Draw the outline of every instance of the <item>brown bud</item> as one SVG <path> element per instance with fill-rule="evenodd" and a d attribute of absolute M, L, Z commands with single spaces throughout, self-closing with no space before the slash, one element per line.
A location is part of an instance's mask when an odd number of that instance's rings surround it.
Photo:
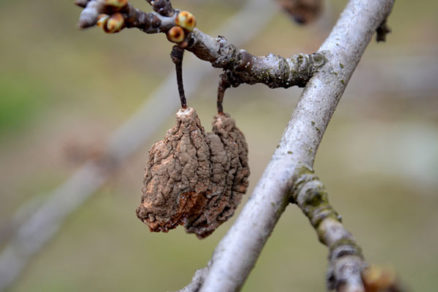
<path fill-rule="evenodd" d="M 174 26 L 167 32 L 167 36 L 168 40 L 175 43 L 179 43 L 183 42 L 185 38 L 185 34 L 184 30 L 180 27 L 178 26 Z"/>
<path fill-rule="evenodd" d="M 247 146 L 243 135 L 229 116 L 224 114 L 217 115 L 214 120 L 212 133 L 206 133 L 200 123 L 198 116 L 193 108 L 180 109 L 177 114 L 177 125 L 168 131 L 164 139 L 154 144 L 149 152 L 149 158 L 146 167 L 142 200 L 140 205 L 137 209 L 137 215 L 139 219 L 149 226 L 151 231 L 167 231 L 183 224 L 187 232 L 194 233 L 200 238 L 208 236 L 221 224 L 233 215 L 248 185 L 249 170 L 248 165 Z"/>
<path fill-rule="evenodd" d="M 124 24 L 124 20 L 123 15 L 119 13 L 114 13 L 116 14 L 111 15 L 103 27 L 104 31 L 107 33 L 116 33 L 120 31 L 123 28 Z"/>
<path fill-rule="evenodd" d="M 97 26 L 102 28 L 103 30 L 105 26 L 106 27 L 107 22 L 109 18 L 109 15 L 104 14 L 100 14 L 98 17 L 97 24 Z"/>
<path fill-rule="evenodd" d="M 196 25 L 196 20 L 193 14 L 187 11 L 182 11 L 180 12 L 179 12 L 175 19 L 175 23 L 188 31 L 193 31 L 193 30 Z"/>
<path fill-rule="evenodd" d="M 400 285 L 397 281 L 396 275 L 392 268 L 385 268 L 377 266 L 371 266 L 367 268 L 362 272 L 362 278 L 365 288 L 365 292 L 383 292 L 388 291 L 394 292 L 401 291 Z"/>

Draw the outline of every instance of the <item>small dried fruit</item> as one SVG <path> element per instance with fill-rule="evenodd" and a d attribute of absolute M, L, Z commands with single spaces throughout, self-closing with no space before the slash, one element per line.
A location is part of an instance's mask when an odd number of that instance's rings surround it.
<path fill-rule="evenodd" d="M 164 139 L 154 144 L 149 152 L 149 158 L 146 167 L 142 200 L 140 205 L 137 209 L 137 215 L 139 219 L 149 226 L 151 231 L 167 231 L 183 224 L 187 232 L 194 233 L 201 239 L 210 234 L 221 224 L 232 216 L 248 186 L 248 178 L 249 174 L 247 145 L 243 133 L 236 127 L 233 119 L 228 114 L 218 114 L 214 119 L 212 133 L 205 133 L 194 108 L 179 109 L 177 116 L 177 125 L 168 131 Z"/>

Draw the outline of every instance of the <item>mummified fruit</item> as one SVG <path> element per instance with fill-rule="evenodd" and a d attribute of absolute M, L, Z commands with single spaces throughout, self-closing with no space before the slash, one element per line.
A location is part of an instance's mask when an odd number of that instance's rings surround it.
<path fill-rule="evenodd" d="M 215 115 L 212 133 L 206 133 L 200 123 L 198 116 L 193 108 L 180 109 L 177 114 L 177 125 L 168 131 L 165 138 L 152 146 L 147 163 L 141 204 L 137 209 L 137 217 L 148 225 L 151 231 L 167 231 L 183 224 L 187 232 L 194 233 L 200 238 L 208 236 L 221 224 L 232 216 L 248 186 L 248 178 L 249 174 L 247 145 L 243 133 L 236 127 L 233 119 L 227 114 Z"/>

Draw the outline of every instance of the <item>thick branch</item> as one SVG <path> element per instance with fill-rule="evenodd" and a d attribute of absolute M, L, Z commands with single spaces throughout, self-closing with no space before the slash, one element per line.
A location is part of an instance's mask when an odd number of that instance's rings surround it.
<path fill-rule="evenodd" d="M 324 54 L 328 60 L 324 67 L 319 70 L 308 83 L 285 131 L 278 147 L 250 199 L 244 207 L 236 221 L 217 247 L 207 269 L 203 272 L 205 279 L 199 291 L 235 291 L 241 287 L 255 263 L 264 245 L 289 201 L 289 195 L 300 175 L 300 170 L 304 167 L 312 169 L 316 152 L 326 128 L 351 76 L 372 36 L 377 28 L 392 8 L 393 0 L 371 0 L 367 1 L 351 0 L 345 9 L 330 35 L 321 47 L 319 53 Z M 361 268 L 361 260 L 355 266 Z M 350 281 L 355 281 L 356 277 L 352 277 Z"/>

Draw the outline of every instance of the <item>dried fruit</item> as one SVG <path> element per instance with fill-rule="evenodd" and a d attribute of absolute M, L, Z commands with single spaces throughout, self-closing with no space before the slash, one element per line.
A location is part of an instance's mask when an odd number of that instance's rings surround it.
<path fill-rule="evenodd" d="M 196 112 L 193 108 L 179 109 L 177 116 L 177 125 L 168 131 L 165 138 L 152 146 L 146 168 L 142 200 L 140 205 L 137 209 L 137 217 L 148 225 L 151 231 L 167 231 L 183 224 L 187 232 L 194 233 L 201 239 L 211 234 L 221 224 L 232 216 L 248 186 L 248 178 L 249 174 L 247 145 L 243 133 L 236 127 L 233 119 L 228 114 L 218 114 L 214 119 L 212 133 L 205 133 Z"/>

